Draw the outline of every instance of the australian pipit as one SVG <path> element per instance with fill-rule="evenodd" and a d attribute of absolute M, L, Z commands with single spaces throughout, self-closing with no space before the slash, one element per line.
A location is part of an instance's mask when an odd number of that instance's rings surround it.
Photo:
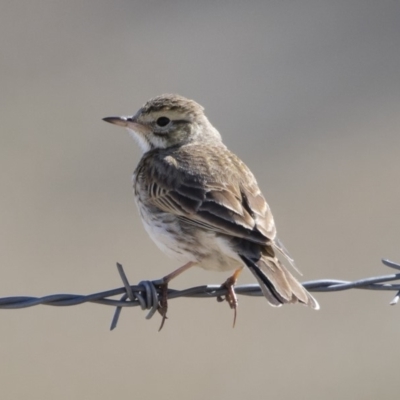
<path fill-rule="evenodd" d="M 135 115 L 128 117 L 106 117 L 105 121 L 125 127 L 138 143 L 143 153 L 142 157 L 133 175 L 133 185 L 135 198 L 145 229 L 161 250 L 178 261 L 182 266 L 164 278 L 165 288 L 169 281 L 192 266 L 198 266 L 207 270 L 234 271 L 224 284 L 228 290 L 227 301 L 236 314 L 237 301 L 234 290 L 234 285 L 241 270 L 246 267 L 252 272 L 259 284 L 265 297 L 272 306 L 300 302 L 315 309 L 319 308 L 318 303 L 277 258 L 276 253 L 283 255 L 292 266 L 293 261 L 277 238 L 274 220 L 270 209 L 263 196 L 253 175 L 247 166 L 223 144 L 220 134 L 205 116 L 203 107 L 194 101 L 180 96 L 167 94 L 149 100 Z M 166 298 L 160 303 L 164 322 L 166 309 Z"/>

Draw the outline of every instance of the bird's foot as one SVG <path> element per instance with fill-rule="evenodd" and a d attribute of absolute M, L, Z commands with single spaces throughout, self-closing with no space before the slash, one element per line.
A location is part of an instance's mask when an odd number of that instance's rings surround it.
<path fill-rule="evenodd" d="M 191 261 L 177 269 L 171 273 L 165 276 L 160 280 L 156 281 L 156 286 L 160 287 L 160 292 L 157 311 L 161 314 L 162 318 L 161 324 L 159 330 L 160 332 L 163 327 L 166 319 L 167 319 L 168 301 L 168 283 L 173 279 L 193 266 L 197 263 Z"/>
<path fill-rule="evenodd" d="M 168 302 L 168 282 L 162 282 L 162 283 L 158 285 L 160 289 L 160 293 L 159 298 L 157 311 L 159 312 L 162 318 L 162 320 L 158 331 L 161 331 L 167 318 Z"/>
<path fill-rule="evenodd" d="M 238 301 L 234 288 L 235 283 L 236 284 L 237 280 L 237 276 L 235 273 L 234 275 L 228 278 L 221 286 L 221 288 L 225 288 L 227 289 L 227 293 L 225 296 L 221 296 L 217 297 L 217 301 L 221 302 L 223 301 L 227 301 L 230 307 L 230 308 L 234 310 L 234 314 L 233 327 L 235 327 L 236 320 L 237 314 Z"/>

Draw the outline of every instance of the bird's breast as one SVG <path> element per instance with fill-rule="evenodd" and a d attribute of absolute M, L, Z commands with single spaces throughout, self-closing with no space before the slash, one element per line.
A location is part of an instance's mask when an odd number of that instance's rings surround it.
<path fill-rule="evenodd" d="M 228 238 L 217 234 L 213 231 L 205 230 L 186 223 L 173 214 L 164 212 L 153 206 L 146 205 L 141 199 L 140 196 L 135 194 L 135 199 L 145 230 L 160 250 L 170 258 L 174 259 L 182 265 L 190 261 L 196 262 L 201 267 L 208 270 L 223 271 L 230 271 L 241 267 L 241 262 L 237 254 L 233 249 Z"/>

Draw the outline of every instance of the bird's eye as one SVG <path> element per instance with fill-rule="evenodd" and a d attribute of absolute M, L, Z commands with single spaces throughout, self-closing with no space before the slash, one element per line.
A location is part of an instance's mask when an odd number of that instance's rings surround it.
<path fill-rule="evenodd" d="M 156 124 L 160 127 L 164 127 L 170 123 L 170 119 L 166 117 L 159 117 L 156 122 Z"/>

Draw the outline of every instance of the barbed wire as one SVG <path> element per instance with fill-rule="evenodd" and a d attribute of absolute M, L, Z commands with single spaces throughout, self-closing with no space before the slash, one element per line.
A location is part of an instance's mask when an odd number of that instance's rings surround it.
<path fill-rule="evenodd" d="M 142 281 L 137 285 L 130 285 L 125 273 L 121 264 L 117 263 L 117 268 L 124 286 L 119 288 L 87 295 L 67 294 L 57 294 L 40 297 L 22 296 L 17 296 L 0 298 L 0 309 L 17 309 L 31 307 L 39 305 L 59 306 L 63 307 L 77 305 L 85 303 L 91 303 L 117 307 L 110 328 L 114 329 L 117 325 L 118 320 L 123 307 L 133 307 L 140 306 L 142 310 L 149 310 L 146 319 L 150 319 L 158 310 L 163 280 L 149 281 Z M 352 289 L 357 289 L 387 291 L 394 291 L 398 292 L 389 305 L 394 305 L 398 303 L 400 296 L 400 283 L 389 283 L 400 279 L 400 273 L 361 279 L 352 282 L 348 281 L 329 279 L 323 279 L 303 282 L 303 287 L 312 292 L 334 292 Z M 179 297 L 202 298 L 215 298 L 220 299 L 227 294 L 227 289 L 220 285 L 203 285 L 182 290 L 168 289 L 167 296 L 168 301 Z M 235 294 L 249 296 L 263 296 L 258 284 L 235 285 Z M 400 271 L 400 264 L 383 258 L 382 263 L 389 267 Z M 122 294 L 120 300 L 111 298 Z"/>

